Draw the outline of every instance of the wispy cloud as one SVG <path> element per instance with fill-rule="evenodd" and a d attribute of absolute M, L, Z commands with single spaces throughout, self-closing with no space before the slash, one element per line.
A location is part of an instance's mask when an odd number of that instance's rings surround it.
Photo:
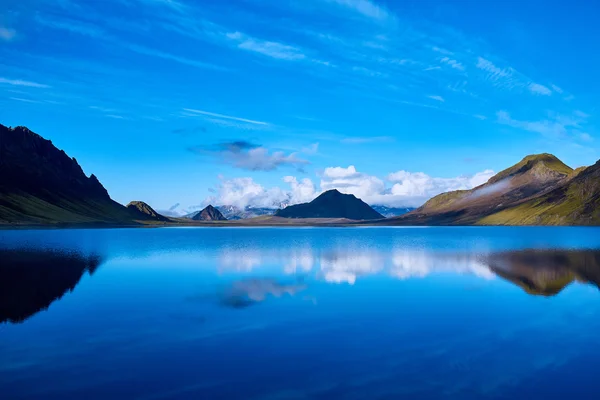
<path fill-rule="evenodd" d="M 16 31 L 13 29 L 2 26 L 0 26 L 0 40 L 6 41 L 10 41 L 14 39 L 16 36 Z"/>
<path fill-rule="evenodd" d="M 374 136 L 372 137 L 351 137 L 342 139 L 341 142 L 347 144 L 355 144 L 374 143 L 378 143 L 393 142 L 394 138 L 390 136 Z"/>
<path fill-rule="evenodd" d="M 50 86 L 45 84 L 38 83 L 30 81 L 23 80 L 17 79 L 13 79 L 1 78 L 0 76 L 0 84 L 6 84 L 16 86 L 21 86 L 39 88 L 50 88 Z"/>
<path fill-rule="evenodd" d="M 497 67 L 494 63 L 488 60 L 478 56 L 476 67 L 488 73 L 486 79 L 492 82 L 498 83 L 505 79 L 512 77 L 512 69 L 508 68 L 501 68 Z"/>
<path fill-rule="evenodd" d="M 128 118 L 125 117 L 120 115 L 112 114 L 106 114 L 105 116 L 109 118 L 115 119 L 119 119 L 123 120 Z"/>
<path fill-rule="evenodd" d="M 362 15 L 369 18 L 377 20 L 384 20 L 388 19 L 393 18 L 392 14 L 385 8 L 381 6 L 370 0 L 326 0 L 329 2 L 345 7 Z"/>
<path fill-rule="evenodd" d="M 581 133 L 579 137 L 582 141 L 588 142 L 592 142 L 594 140 L 593 138 L 590 134 L 586 133 Z"/>
<path fill-rule="evenodd" d="M 203 145 L 190 147 L 188 150 L 199 155 L 211 155 L 228 164 L 237 168 L 255 171 L 271 171 L 283 166 L 289 166 L 301 171 L 303 166 L 310 163 L 306 160 L 299 158 L 296 153 L 285 154 L 283 151 L 271 151 L 265 147 L 243 140 L 226 142 L 211 146 L 205 146 Z"/>
<path fill-rule="evenodd" d="M 226 36 L 228 39 L 237 43 L 237 47 L 241 49 L 258 53 L 273 58 L 285 60 L 301 60 L 306 58 L 306 55 L 299 49 L 295 47 L 277 42 L 258 39 L 237 31 L 235 32 L 227 33 Z"/>
<path fill-rule="evenodd" d="M 157 50 L 137 45 L 129 44 L 127 48 L 137 53 L 144 55 L 161 58 L 169 60 L 199 68 L 210 69 L 224 71 L 228 71 L 229 69 L 221 66 L 206 62 L 188 58 Z"/>
<path fill-rule="evenodd" d="M 194 114 L 203 115 L 223 119 L 230 120 L 247 123 L 257 125 L 267 126 L 271 124 L 263 121 L 254 120 L 216 113 L 201 110 L 186 108 L 184 108 L 184 111 Z"/>
<path fill-rule="evenodd" d="M 559 114 L 552 114 L 546 119 L 531 121 L 513 119 L 507 111 L 502 110 L 497 112 L 497 122 L 501 124 L 541 134 L 552 139 L 564 139 L 570 137 L 581 135 L 580 130 L 585 119 L 580 116 L 567 116 Z"/>
<path fill-rule="evenodd" d="M 426 97 L 428 97 L 428 98 L 441 102 L 445 102 L 444 98 L 438 95 L 430 95 Z"/>
<path fill-rule="evenodd" d="M 9 99 L 22 102 L 29 103 L 43 103 L 40 101 L 30 99 L 15 97 L 9 97 Z"/>
<path fill-rule="evenodd" d="M 552 92 L 550 89 L 543 85 L 535 83 L 530 83 L 528 87 L 528 88 L 532 93 L 542 95 L 548 96 L 552 94 Z"/>
<path fill-rule="evenodd" d="M 461 63 L 456 60 L 452 59 L 451 59 L 448 57 L 443 57 L 440 61 L 445 64 L 449 65 L 451 67 L 460 71 L 464 71 L 465 70 L 465 66 Z"/>
<path fill-rule="evenodd" d="M 317 142 L 318 143 L 314 143 L 309 146 L 305 147 L 302 148 L 302 153 L 307 154 L 316 154 L 318 151 L 319 147 L 319 143 Z"/>
<path fill-rule="evenodd" d="M 550 85 L 553 91 L 559 94 L 562 94 L 563 93 L 563 89 L 556 85 L 552 84 Z"/>

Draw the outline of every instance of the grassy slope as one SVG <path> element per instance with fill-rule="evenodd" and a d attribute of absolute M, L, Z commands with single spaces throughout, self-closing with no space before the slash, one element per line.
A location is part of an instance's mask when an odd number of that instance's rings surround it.
<path fill-rule="evenodd" d="M 52 203 L 26 193 L 13 191 L 8 193 L 3 193 L 0 197 L 0 223 L 19 224 L 35 224 L 80 223 L 134 223 L 132 216 L 126 208 L 115 202 L 101 201 L 90 199 L 80 199 L 74 200 L 56 196 Z"/>
<path fill-rule="evenodd" d="M 585 169 L 579 169 L 574 171 L 570 180 L 562 186 L 538 198 L 533 199 L 515 207 L 510 208 L 488 216 L 477 222 L 480 225 L 600 225 L 600 163 L 596 163 L 596 165 Z"/>

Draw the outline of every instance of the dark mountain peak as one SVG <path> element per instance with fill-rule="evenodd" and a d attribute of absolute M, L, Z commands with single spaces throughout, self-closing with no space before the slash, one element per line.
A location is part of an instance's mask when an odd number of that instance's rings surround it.
<path fill-rule="evenodd" d="M 130 214 L 123 206 L 113 201 L 106 190 L 94 175 L 87 177 L 78 162 L 53 145 L 51 141 L 47 140 L 22 125 L 12 129 L 0 124 L 0 191 L 3 195 L 4 204 L 0 207 L 0 220 L 11 222 L 47 223 L 52 222 L 131 222 Z"/>
<path fill-rule="evenodd" d="M 227 220 L 220 211 L 211 205 L 209 205 L 191 218 L 192 220 L 203 221 L 225 221 Z"/>
<path fill-rule="evenodd" d="M 323 193 L 309 203 L 305 203 L 286 207 L 286 208 L 277 211 L 275 215 L 286 218 L 343 218 L 355 220 L 365 220 L 384 219 L 385 217 L 358 198 L 351 194 L 343 194 L 336 189 L 332 189 Z"/>
<path fill-rule="evenodd" d="M 142 201 L 131 201 L 126 207 L 133 212 L 134 218 L 143 219 L 150 219 L 165 222 L 169 221 L 169 218 L 165 217 L 154 210 L 151 206 L 146 203 Z"/>

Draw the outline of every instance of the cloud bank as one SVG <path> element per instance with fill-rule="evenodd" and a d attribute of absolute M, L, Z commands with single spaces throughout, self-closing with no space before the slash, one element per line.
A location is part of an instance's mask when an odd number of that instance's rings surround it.
<path fill-rule="evenodd" d="M 475 174 L 449 178 L 432 177 L 422 172 L 399 171 L 391 173 L 384 179 L 358 171 L 354 165 L 346 167 L 328 167 L 320 173 L 319 187 L 309 178 L 299 179 L 293 176 L 283 176 L 284 189 L 278 186 L 267 188 L 248 177 L 227 179 L 223 178 L 214 190 L 214 194 L 206 199 L 203 204 L 224 205 L 231 205 L 241 208 L 249 207 L 262 208 L 277 208 L 288 205 L 309 202 L 326 190 L 336 189 L 343 193 L 353 194 L 371 205 L 383 205 L 391 207 L 418 207 L 430 198 L 446 191 L 471 189 L 486 182 L 495 174 L 489 169 Z"/>

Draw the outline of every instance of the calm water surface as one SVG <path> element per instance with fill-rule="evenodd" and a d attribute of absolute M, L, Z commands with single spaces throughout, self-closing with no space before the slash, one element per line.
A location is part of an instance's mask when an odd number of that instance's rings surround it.
<path fill-rule="evenodd" d="M 600 362 L 600 228 L 163 228 L 152 229 L 0 231 L 0 399 L 348 399 L 597 399 Z"/>

